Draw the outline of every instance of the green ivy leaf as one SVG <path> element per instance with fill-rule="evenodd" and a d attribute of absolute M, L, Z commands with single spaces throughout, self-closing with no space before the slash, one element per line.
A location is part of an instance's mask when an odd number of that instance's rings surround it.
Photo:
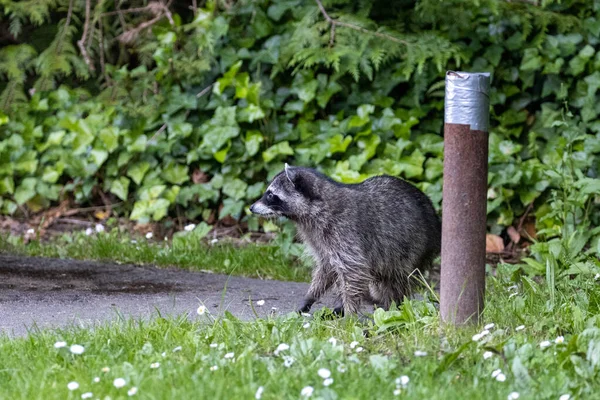
<path fill-rule="evenodd" d="M 253 156 L 259 152 L 260 146 L 264 139 L 260 131 L 255 130 L 251 130 L 246 132 L 245 140 L 245 144 L 246 150 L 249 156 Z"/>
<path fill-rule="evenodd" d="M 14 182 L 13 177 L 9 176 L 5 176 L 5 177 L 0 178 L 0 195 L 5 194 L 13 194 L 14 192 Z"/>
<path fill-rule="evenodd" d="M 114 127 L 107 127 L 102 129 L 99 133 L 99 137 L 108 152 L 110 153 L 117 149 L 118 145 L 119 129 Z"/>
<path fill-rule="evenodd" d="M 120 177 L 119 179 L 114 180 L 111 184 L 110 192 L 114 194 L 119 198 L 124 201 L 126 201 L 128 197 L 128 193 L 129 187 L 130 182 L 128 178 L 124 177 Z"/>
<path fill-rule="evenodd" d="M 169 163 L 163 170 L 161 176 L 168 182 L 173 184 L 180 185 L 189 180 L 189 175 L 188 173 L 189 169 L 187 165 L 183 165 L 174 163 Z"/>
<path fill-rule="evenodd" d="M 543 61 L 542 57 L 539 55 L 539 51 L 533 47 L 529 49 L 525 49 L 523 58 L 522 59 L 520 69 L 524 71 L 532 71 L 540 69 L 542 65 Z"/>
<path fill-rule="evenodd" d="M 246 194 L 246 190 L 248 186 L 245 182 L 241 180 L 236 178 L 236 179 L 225 181 L 223 188 L 223 193 L 232 198 L 236 200 L 240 200 L 244 198 Z"/>
<path fill-rule="evenodd" d="M 127 175 L 138 185 L 140 185 L 145 175 L 150 168 L 150 163 L 146 161 L 142 161 L 134 164 L 129 167 L 127 171 Z"/>
<path fill-rule="evenodd" d="M 36 195 L 36 189 L 37 179 L 32 177 L 28 177 L 30 178 L 25 178 L 17 188 L 14 194 L 14 198 L 17 204 L 21 205 L 25 203 L 31 199 Z"/>
<path fill-rule="evenodd" d="M 243 201 L 238 201 L 228 198 L 223 201 L 223 206 L 219 214 L 219 219 L 222 219 L 227 216 L 231 216 L 236 219 L 239 218 L 245 204 Z"/>
<path fill-rule="evenodd" d="M 280 155 L 294 155 L 294 151 L 290 146 L 288 141 L 283 141 L 272 146 L 262 153 L 263 160 L 268 163 Z"/>

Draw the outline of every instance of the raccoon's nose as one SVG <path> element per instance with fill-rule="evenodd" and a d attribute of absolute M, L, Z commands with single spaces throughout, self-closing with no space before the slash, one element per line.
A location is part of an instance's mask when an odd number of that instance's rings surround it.
<path fill-rule="evenodd" d="M 256 212 L 255 211 L 255 205 L 256 203 L 253 204 L 249 207 L 251 208 L 249 208 L 252 213 Z"/>

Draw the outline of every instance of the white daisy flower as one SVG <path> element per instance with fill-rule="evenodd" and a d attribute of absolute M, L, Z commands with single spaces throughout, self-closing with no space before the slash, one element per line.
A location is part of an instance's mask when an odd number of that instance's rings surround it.
<path fill-rule="evenodd" d="M 126 384 L 126 383 L 125 379 L 121 378 L 116 378 L 115 380 L 114 378 L 113 384 L 115 388 L 121 388 L 125 386 Z"/>
<path fill-rule="evenodd" d="M 218 370 L 218 366 L 215 365 L 210 367 L 210 371 L 214 371 Z"/>
<path fill-rule="evenodd" d="M 100 378 L 99 377 L 95 377 L 93 380 L 94 383 L 98 383 L 100 382 Z"/>
<path fill-rule="evenodd" d="M 341 364 L 337 366 L 337 371 L 341 373 L 345 373 L 346 371 L 347 370 L 345 365 L 343 364 Z"/>
<path fill-rule="evenodd" d="M 79 386 L 78 382 L 72 381 L 67 384 L 67 388 L 71 391 L 77 390 L 79 387 Z"/>
<path fill-rule="evenodd" d="M 196 226 L 195 224 L 189 224 L 184 227 L 184 230 L 188 232 L 193 231 Z"/>
<path fill-rule="evenodd" d="M 161 355 L 162 357 L 166 357 L 166 352 L 162 352 Z"/>
<path fill-rule="evenodd" d="M 555 343 L 557 344 L 561 344 L 564 343 L 564 338 L 563 336 L 559 336 L 555 339 Z"/>
<path fill-rule="evenodd" d="M 262 386 L 260 386 L 257 390 L 255 394 L 255 399 L 257 400 L 261 399 L 263 391 L 264 391 L 264 387 Z"/>
<path fill-rule="evenodd" d="M 301 313 L 302 316 L 307 317 L 311 317 L 311 314 L 303 312 L 304 313 Z"/>
<path fill-rule="evenodd" d="M 484 328 L 485 330 L 489 330 L 493 328 L 494 328 L 495 324 L 493 323 L 491 323 L 484 326 Z"/>
<path fill-rule="evenodd" d="M 539 346 L 543 349 L 548 347 L 552 344 L 551 343 L 550 341 L 545 341 L 541 342 Z"/>
<path fill-rule="evenodd" d="M 358 353 L 362 352 L 364 350 L 363 347 L 357 347 L 355 351 Z"/>
<path fill-rule="evenodd" d="M 328 339 L 328 342 L 333 346 L 335 346 L 337 343 L 337 339 L 334 337 L 332 337 Z"/>
<path fill-rule="evenodd" d="M 197 314 L 200 315 L 204 315 L 207 311 L 207 310 L 206 306 L 202 305 L 200 305 L 197 309 Z"/>
<path fill-rule="evenodd" d="M 301 391 L 301 396 L 306 397 L 311 397 L 314 391 L 314 388 L 311 386 L 305 386 Z"/>
<path fill-rule="evenodd" d="M 218 346 L 218 344 L 216 343 L 211 343 L 210 346 L 212 348 L 217 348 Z"/>
<path fill-rule="evenodd" d="M 145 236 L 147 240 L 152 239 L 153 235 L 153 232 L 148 232 L 148 234 L 147 232 Z"/>
<path fill-rule="evenodd" d="M 515 400 L 519 398 L 520 396 L 521 395 L 517 392 L 512 392 L 508 395 L 507 400 Z"/>
<path fill-rule="evenodd" d="M 310 326 L 310 322 L 309 324 L 308 322 L 304 324 L 303 327 L 304 329 L 308 329 Z"/>
<path fill-rule="evenodd" d="M 234 353 L 232 352 L 228 352 L 230 353 L 226 353 L 224 356 L 225 359 L 232 359 L 234 357 Z"/>
<path fill-rule="evenodd" d="M 276 356 L 279 355 L 280 352 L 288 350 L 290 347 L 289 345 L 285 343 L 282 343 L 278 345 L 278 346 L 274 352 L 274 353 Z"/>
<path fill-rule="evenodd" d="M 472 338 L 473 341 L 478 341 L 483 337 L 482 335 L 478 333 L 478 334 L 473 335 Z"/>
<path fill-rule="evenodd" d="M 259 306 L 263 306 L 265 304 L 265 300 L 260 300 L 255 303 Z"/>
<path fill-rule="evenodd" d="M 59 341 L 54 344 L 54 348 L 63 348 L 67 346 L 67 343 L 63 341 Z"/>
<path fill-rule="evenodd" d="M 600 273 L 596 273 L 598 274 L 595 274 L 594 279 L 595 280 L 599 280 L 600 278 Z"/>
<path fill-rule="evenodd" d="M 322 368 L 317 371 L 318 375 L 323 379 L 325 379 L 330 378 L 331 374 L 330 370 L 326 369 L 327 368 Z"/>
<path fill-rule="evenodd" d="M 129 397 L 130 396 L 134 396 L 138 392 L 138 388 L 137 387 L 133 387 L 129 389 L 127 393 Z"/>
<path fill-rule="evenodd" d="M 78 355 L 83 354 L 84 350 L 85 350 L 83 346 L 76 344 L 75 344 L 70 347 L 70 352 Z"/>
<path fill-rule="evenodd" d="M 219 240 L 216 238 L 212 239 L 210 242 L 211 244 L 215 244 L 218 243 Z"/>
<path fill-rule="evenodd" d="M 92 235 L 94 231 L 93 230 L 93 229 L 89 227 L 85 230 L 85 234 L 88 236 Z"/>
<path fill-rule="evenodd" d="M 291 367 L 295 361 L 295 358 L 291 356 L 288 356 L 284 355 L 283 358 L 284 362 L 284 366 L 287 368 Z"/>
<path fill-rule="evenodd" d="M 333 378 L 328 378 L 324 380 L 323 383 L 324 386 L 329 386 L 334 382 Z"/>
<path fill-rule="evenodd" d="M 176 347 L 171 351 L 174 352 L 178 352 L 182 350 L 182 346 L 178 346 Z"/>
<path fill-rule="evenodd" d="M 482 337 L 487 335 L 491 332 L 487 329 L 486 329 L 484 330 L 479 334 L 482 336 Z"/>
<path fill-rule="evenodd" d="M 81 396 L 82 399 L 88 399 L 93 397 L 93 393 L 91 392 L 86 392 L 85 394 L 84 392 Z"/>
<path fill-rule="evenodd" d="M 520 331 L 525 329 L 525 326 L 523 325 L 519 325 L 521 326 L 517 326 L 515 329 L 515 331 Z"/>
<path fill-rule="evenodd" d="M 96 224 L 95 227 L 96 232 L 99 233 L 104 232 L 105 229 L 103 225 L 99 224 Z"/>
<path fill-rule="evenodd" d="M 570 394 L 564 394 L 560 396 L 559 399 L 560 400 L 570 400 L 570 396 L 571 398 Z"/>
<path fill-rule="evenodd" d="M 156 369 L 160 367 L 160 363 L 159 362 L 155 362 L 151 364 L 150 367 L 152 369 Z"/>
<path fill-rule="evenodd" d="M 401 393 L 401 389 L 397 388 L 393 391 L 393 395 L 395 396 L 399 396 Z"/>
<path fill-rule="evenodd" d="M 26 233 L 28 235 L 33 235 L 35 234 L 35 230 L 32 228 L 31 228 L 27 230 Z"/>
<path fill-rule="evenodd" d="M 502 373 L 501 369 L 497 369 L 493 371 L 491 375 L 492 378 L 495 378 Z"/>
<path fill-rule="evenodd" d="M 483 353 L 483 357 L 484 359 L 488 359 L 492 357 L 493 355 L 493 353 L 491 351 L 487 351 Z"/>
<path fill-rule="evenodd" d="M 427 352 L 419 350 L 418 350 L 414 352 L 414 356 L 418 357 L 422 357 L 427 356 Z"/>
<path fill-rule="evenodd" d="M 396 385 L 397 387 L 402 386 L 404 387 L 409 383 L 410 379 L 408 376 L 404 375 L 396 379 Z"/>
<path fill-rule="evenodd" d="M 500 382 L 504 382 L 506 379 L 506 378 L 505 374 L 501 373 L 500 374 L 499 373 L 497 377 L 496 375 L 496 380 Z"/>
<path fill-rule="evenodd" d="M 105 373 L 106 373 L 110 372 L 110 368 L 108 367 L 103 367 L 101 371 Z"/>
<path fill-rule="evenodd" d="M 359 343 L 360 342 L 354 341 L 350 343 L 350 348 L 354 349 Z"/>

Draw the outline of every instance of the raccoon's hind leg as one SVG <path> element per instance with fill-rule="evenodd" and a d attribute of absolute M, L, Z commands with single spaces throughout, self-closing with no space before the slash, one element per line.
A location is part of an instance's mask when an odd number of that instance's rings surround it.
<path fill-rule="evenodd" d="M 410 289 L 406 280 L 402 278 L 392 279 L 384 281 L 373 282 L 370 287 L 370 291 L 374 301 L 374 304 L 388 311 L 394 301 L 397 306 L 401 304 L 405 296 L 410 294 Z"/>
<path fill-rule="evenodd" d="M 336 296 L 333 311 L 334 314 L 339 316 L 343 316 L 344 314 L 344 305 L 341 292 L 342 288 L 342 285 L 339 279 L 336 282 L 335 286 Z"/>
<path fill-rule="evenodd" d="M 337 280 L 337 273 L 329 264 L 321 262 L 316 264 L 317 265 L 314 271 L 310 287 L 297 312 L 304 313 L 309 311 L 314 303 L 321 298 L 332 285 L 334 285 Z"/>
<path fill-rule="evenodd" d="M 359 314 L 362 300 L 370 297 L 369 295 L 368 278 L 363 275 L 360 271 L 362 268 L 353 269 L 347 269 L 339 274 L 342 285 L 341 292 L 344 312 L 346 315 L 355 314 Z"/>

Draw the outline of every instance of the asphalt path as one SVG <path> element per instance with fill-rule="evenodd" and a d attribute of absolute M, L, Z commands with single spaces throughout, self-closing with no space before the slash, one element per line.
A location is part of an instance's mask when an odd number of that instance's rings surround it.
<path fill-rule="evenodd" d="M 162 268 L 90 261 L 28 257 L 0 253 L 0 331 L 12 336 L 23 336 L 33 329 L 44 329 L 74 326 L 92 327 L 96 324 L 120 318 L 148 319 L 159 314 L 179 316 L 186 315 L 190 318 L 199 318 L 195 311 L 202 303 L 212 315 L 220 315 L 227 310 L 239 318 L 248 320 L 253 318 L 284 314 L 294 311 L 307 289 L 309 284 L 255 279 L 200 272 L 194 272 L 171 268 Z M 327 298 L 313 306 L 315 310 L 325 305 L 333 307 L 333 299 Z"/>

